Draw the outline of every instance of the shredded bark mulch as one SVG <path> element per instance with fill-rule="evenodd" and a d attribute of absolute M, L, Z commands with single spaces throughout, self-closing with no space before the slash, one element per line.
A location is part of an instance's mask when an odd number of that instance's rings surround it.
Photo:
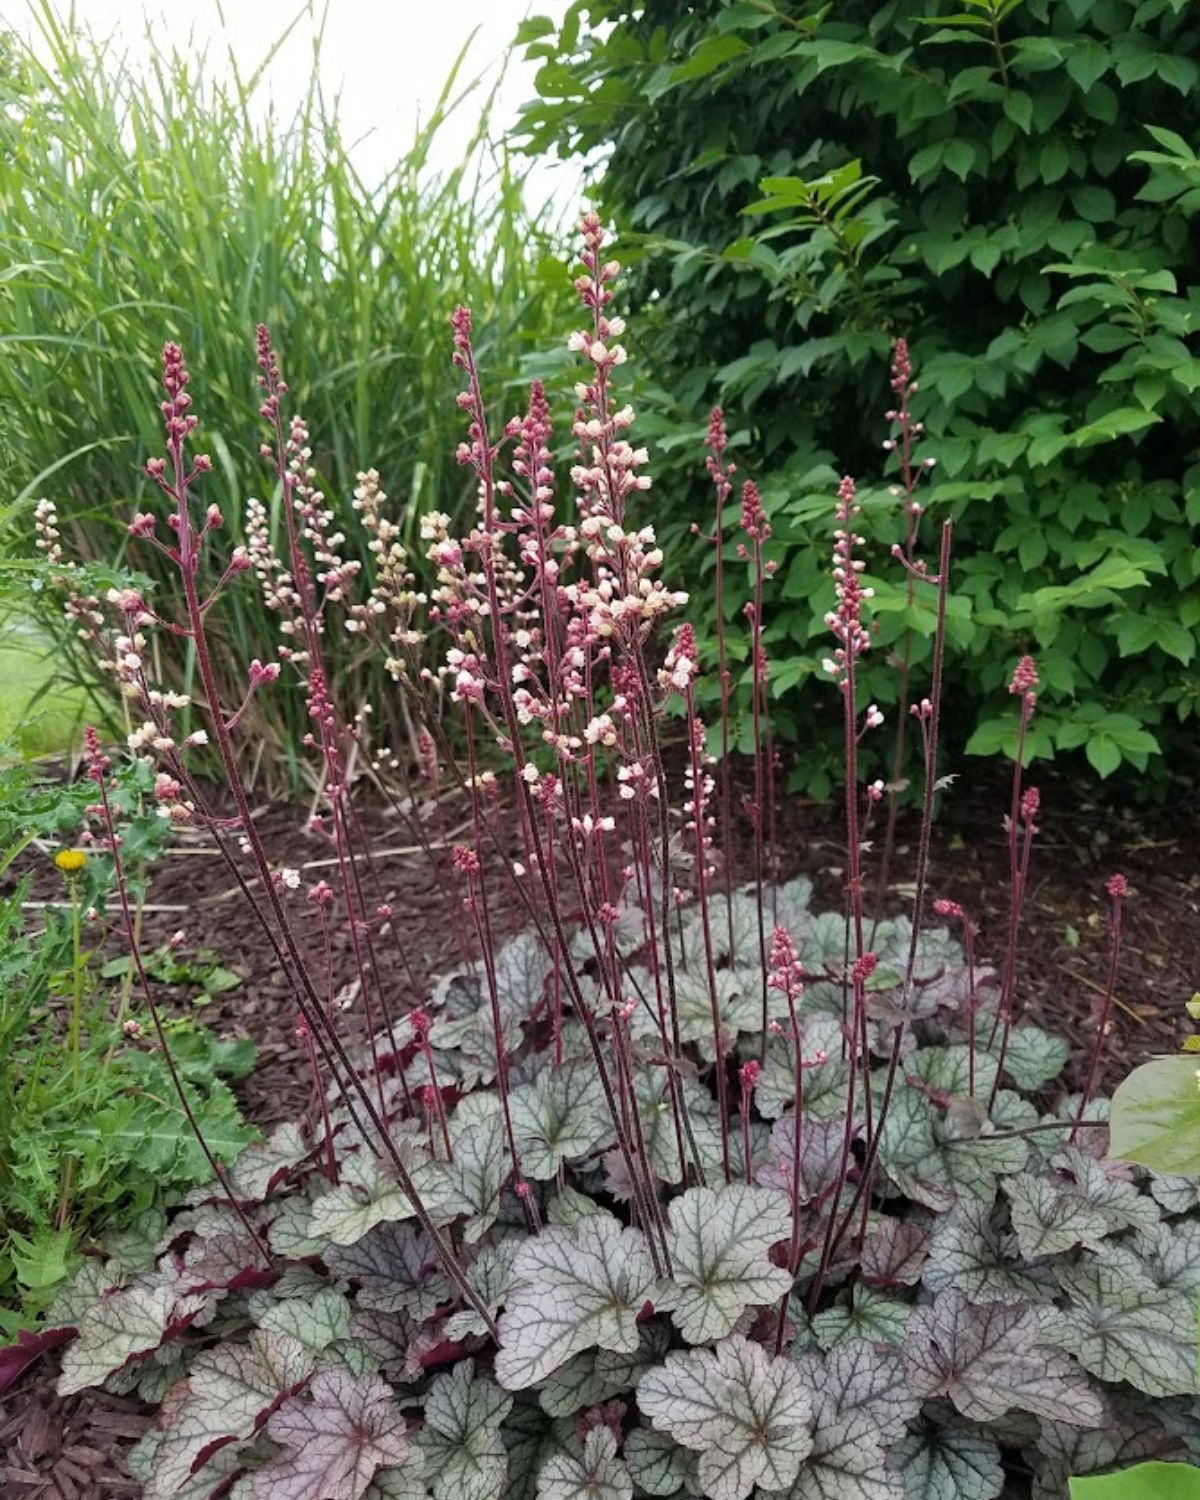
<path fill-rule="evenodd" d="M 1041 832 L 1035 846 L 1019 961 L 1018 1002 L 1026 1018 L 1071 1039 L 1075 1077 L 1093 1040 L 1108 955 L 1106 879 L 1118 870 L 1129 880 L 1123 956 L 1102 1082 L 1110 1089 L 1131 1067 L 1155 1054 L 1175 1051 L 1191 1028 L 1182 1005 L 1200 986 L 1200 814 L 1191 794 L 1162 810 L 1082 797 L 1075 782 L 1043 775 Z M 145 921 L 148 947 L 184 929 L 188 951 L 211 946 L 244 981 L 196 1013 L 198 1018 L 224 1036 L 249 1036 L 258 1047 L 259 1067 L 239 1089 L 247 1116 L 262 1127 L 304 1114 L 312 1104 L 312 1085 L 287 986 L 223 863 L 203 836 L 186 836 L 154 869 Z M 137 1403 L 90 1391 L 64 1400 L 55 1396 L 53 1358 L 41 1361 L 0 1403 L 0 1500 L 77 1500 L 138 1494 L 123 1457 L 153 1417 Z M 462 912 L 444 896 L 403 820 L 377 806 L 361 813 L 374 868 L 365 885 L 373 903 L 381 894 L 393 908 L 391 930 L 376 935 L 374 957 L 397 1015 L 425 998 L 432 980 L 458 959 L 463 930 Z M 980 956 L 999 962 L 1007 920 L 1006 782 L 1002 772 L 975 769 L 945 795 L 935 828 L 929 896 L 957 899 L 980 926 Z M 840 907 L 846 864 L 840 809 L 781 798 L 778 845 L 781 875 L 810 875 L 817 909 Z M 303 906 L 303 888 L 324 876 L 334 885 L 333 851 L 325 835 L 309 830 L 304 810 L 266 806 L 255 818 L 272 859 L 300 869 L 304 887 L 292 896 L 310 952 L 320 960 L 324 938 L 313 909 Z M 909 910 L 918 817 L 902 812 L 885 914 Z M 507 933 L 524 926 L 520 901 L 496 859 L 488 877 L 494 926 Z M 53 898 L 60 891 L 46 861 L 32 851 L 4 882 L 34 871 L 34 897 Z M 451 799 L 427 832 L 436 842 L 461 830 L 467 807 Z M 753 871 L 747 819 L 738 816 L 734 869 L 744 879 Z M 339 929 L 330 934 L 336 974 L 352 971 L 349 937 Z M 352 988 L 342 996 L 352 1034 L 363 1009 Z M 187 993 L 168 995 L 170 1005 L 188 1006 Z M 515 839 L 514 819 L 499 821 Z"/>

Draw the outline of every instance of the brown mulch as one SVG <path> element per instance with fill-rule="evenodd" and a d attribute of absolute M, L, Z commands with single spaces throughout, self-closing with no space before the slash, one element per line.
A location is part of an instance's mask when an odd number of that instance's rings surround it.
<path fill-rule="evenodd" d="M 1072 1039 L 1076 1071 L 1095 1034 L 1094 1008 L 1103 991 L 1107 950 L 1105 880 L 1119 870 L 1131 886 L 1114 1023 L 1104 1060 L 1107 1087 L 1147 1056 L 1175 1050 L 1190 1027 L 1181 1003 L 1200 987 L 1200 813 L 1191 794 L 1162 810 L 1083 798 L 1074 782 L 1042 773 L 1042 829 L 1035 848 L 1019 964 L 1019 996 L 1027 1018 Z M 261 1126 L 301 1115 L 313 1096 L 304 1053 L 295 1033 L 296 1011 L 253 917 L 204 838 L 190 837 L 156 866 L 150 892 L 146 921 L 147 947 L 183 928 L 189 949 L 212 947 L 245 982 L 195 1014 L 222 1035 L 252 1037 L 260 1063 L 241 1093 L 245 1113 Z M 148 1423 L 148 1413 L 136 1403 L 89 1391 L 64 1400 L 54 1394 L 52 1360 L 42 1360 L 0 1403 L 0 1500 L 69 1500 L 136 1495 L 122 1457 Z M 432 979 L 456 961 L 463 915 L 448 905 L 400 818 L 377 807 L 361 817 L 382 890 L 393 909 L 392 931 L 376 936 L 374 956 L 397 1014 L 424 998 Z M 973 769 L 946 794 L 935 831 L 929 895 L 957 899 L 981 927 L 980 954 L 998 962 L 1007 916 L 1006 781 L 1001 771 Z M 808 874 L 816 885 L 815 906 L 827 909 L 841 904 L 845 857 L 839 809 L 788 798 L 778 816 L 781 874 Z M 323 876 L 335 884 L 328 839 L 306 828 L 303 812 L 267 806 L 255 818 L 272 859 L 301 868 L 304 886 Z M 917 819 L 906 811 L 899 820 L 893 879 L 884 904 L 889 914 L 905 910 L 910 900 Z M 510 931 L 522 925 L 521 904 L 498 869 L 490 878 L 496 928 Z M 320 925 L 298 894 L 291 898 L 312 953 L 321 954 Z M 29 857 L 36 897 L 58 894 L 45 860 Z M 751 868 L 746 819 L 739 816 L 735 868 L 745 877 Z M 337 974 L 351 968 L 348 936 L 332 934 Z M 451 836 L 467 809 L 452 799 L 444 811 Z M 363 1009 L 350 995 L 349 1018 Z"/>

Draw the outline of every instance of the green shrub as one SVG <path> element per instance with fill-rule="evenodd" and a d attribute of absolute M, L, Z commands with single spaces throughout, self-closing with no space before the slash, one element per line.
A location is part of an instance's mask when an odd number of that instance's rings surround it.
<path fill-rule="evenodd" d="M 1200 208 L 1200 26 L 1185 0 L 953 0 L 771 5 L 754 0 L 578 0 L 558 29 L 544 18 L 526 23 L 522 36 L 542 65 L 521 134 L 527 149 L 607 153 L 600 191 L 606 213 L 644 238 L 636 288 L 667 427 L 690 423 L 694 443 L 712 400 L 727 404 L 732 431 L 762 453 L 783 597 L 768 631 L 782 729 L 812 739 L 814 698 L 808 694 L 829 601 L 824 538 L 813 527 L 834 455 L 852 472 L 875 473 L 890 340 L 906 334 L 923 387 L 916 407 L 939 465 L 929 501 L 936 519 L 954 514 L 960 597 L 949 640 L 956 693 L 948 730 L 973 753 L 1013 752 L 1016 726 L 1003 692 L 1014 655 L 1037 652 L 1044 716 L 1030 748 L 1038 757 L 1082 749 L 1098 774 L 1162 767 L 1161 754 L 1192 741 L 1200 683 L 1197 671 L 1200 363 L 1188 341 L 1200 320 L 1195 221 Z M 912 629 L 914 661 L 928 653 L 933 624 L 910 610 L 904 588 L 876 582 L 883 640 L 897 643 Z M 904 524 L 885 489 L 862 497 L 880 540 L 899 539 Z M 805 782 L 820 791 L 838 754 L 831 719 L 825 763 L 806 752 Z M 896 679 L 880 651 L 868 691 L 883 704 L 895 701 Z M 697 513 L 690 489 L 676 485 L 675 529 L 684 534 Z"/>
<path fill-rule="evenodd" d="M 503 343 L 508 379 L 560 309 L 570 288 L 547 258 L 552 232 L 525 213 L 520 175 L 487 143 L 487 94 L 451 76 L 439 108 L 378 187 L 357 176 L 335 111 L 317 90 L 315 66 L 307 95 L 292 122 L 253 123 L 260 73 L 228 87 L 212 80 L 201 61 L 159 52 L 146 73 L 137 72 L 113 50 L 73 36 L 47 6 L 43 14 L 45 64 L 12 37 L 0 52 L 0 504 L 52 496 L 82 555 L 121 563 L 125 539 L 120 513 L 146 489 L 138 470 L 154 437 L 156 359 L 164 330 L 189 345 L 210 397 L 205 430 L 216 467 L 214 498 L 234 518 L 252 493 L 271 503 L 270 481 L 243 419 L 253 387 L 254 326 L 269 320 L 289 358 L 293 394 L 322 438 L 313 458 L 341 524 L 356 537 L 350 506 L 357 471 L 373 465 L 397 501 L 455 512 L 469 489 L 455 463 L 454 381 L 446 351 L 445 308 L 470 299 L 485 349 Z M 273 637 L 255 601 L 245 597 L 218 648 L 218 671 L 232 698 L 243 688 L 228 677 L 232 658 L 263 653 Z M 474 140 L 458 167 L 437 176 L 428 161 L 443 121 L 457 107 L 480 115 Z M 332 643 L 340 686 L 355 707 L 373 695 L 379 681 L 348 639 Z M 266 760 L 293 752 L 306 721 L 297 695 L 262 730 Z M 190 663 L 179 648 L 172 675 L 186 678 Z M 56 602 L 46 618 L 61 627 Z"/>

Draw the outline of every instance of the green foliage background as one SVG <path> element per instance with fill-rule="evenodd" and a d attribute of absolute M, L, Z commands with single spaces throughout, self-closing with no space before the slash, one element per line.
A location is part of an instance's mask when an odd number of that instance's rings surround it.
<path fill-rule="evenodd" d="M 528 21 L 521 36 L 542 66 L 520 133 L 526 149 L 601 156 L 597 190 L 608 219 L 637 235 L 640 357 L 653 365 L 658 428 L 688 437 L 667 451 L 677 471 L 656 493 L 678 546 L 710 512 L 698 448 L 708 403 L 724 402 L 738 442 L 764 477 L 780 567 L 768 640 L 783 731 L 806 746 L 801 780 L 821 791 L 836 760 L 837 714 L 805 689 L 824 653 L 833 483 L 841 470 L 861 476 L 873 543 L 897 541 L 902 525 L 884 485 L 888 351 L 897 334 L 908 337 L 922 385 L 914 406 L 938 463 L 925 536 L 948 514 L 956 519 L 955 605 L 950 624 L 951 731 L 975 753 L 1015 752 L 1015 722 L 1004 689 L 1017 654 L 1035 652 L 1044 686 L 1030 753 L 1084 751 L 1096 773 L 1161 771 L 1167 752 L 1189 766 L 1198 697 L 1196 528 L 1200 521 L 1197 217 L 1200 213 L 1200 13 L 1184 0 L 849 0 L 833 5 L 745 0 L 577 0 L 559 29 L 546 19 Z M 915 631 L 917 659 L 929 653 L 932 613 L 910 610 L 884 545 L 876 611 L 885 643 Z M 869 694 L 886 706 L 897 689 L 882 649 L 872 654 Z M 687 583 L 709 576 L 712 549 L 692 540 Z M 746 596 L 732 590 L 731 619 Z"/>
<path fill-rule="evenodd" d="M 224 85 L 206 59 L 157 47 L 147 68 L 136 67 L 116 48 L 72 31 L 50 0 L 43 0 L 37 49 L 0 30 L 0 577 L 14 584 L 18 600 L 61 634 L 61 598 L 29 592 L 31 509 L 42 494 L 58 502 L 69 555 L 120 569 L 126 562 L 126 521 L 151 496 L 140 466 L 161 447 L 157 358 L 166 338 L 182 342 L 193 373 L 198 446 L 215 460 L 206 498 L 219 503 L 236 541 L 247 496 L 259 495 L 282 527 L 272 477 L 261 460 L 254 334 L 259 320 L 271 325 L 295 407 L 310 421 L 314 465 L 347 538 L 346 553 L 370 563 L 350 504 L 357 471 L 373 465 L 408 529 L 425 509 L 456 510 L 472 492 L 453 456 L 463 426 L 450 359 L 449 314 L 458 301 L 472 306 L 481 357 L 509 415 L 522 398 L 510 389 L 526 353 L 559 336 L 571 290 L 556 254 L 558 223 L 550 213 L 533 216 L 525 204 L 521 165 L 490 138 L 490 84 L 467 76 L 467 45 L 436 109 L 414 140 L 399 142 L 395 165 L 381 184 L 357 174 L 334 101 L 321 94 L 315 57 L 297 115 L 282 119 L 259 108 L 267 60 Z M 218 671 L 231 703 L 242 698 L 246 661 L 272 654 L 279 634 L 252 584 L 232 592 L 215 635 Z M 306 722 L 299 694 L 284 690 L 258 725 L 263 767 L 291 774 Z M 385 696 L 382 669 L 337 630 L 326 644 L 349 709 Z M 467 112 L 474 132 L 461 160 L 439 171 L 435 149 L 447 119 Z M 185 650 L 164 636 L 165 674 L 186 685 L 193 668 Z M 163 565 L 144 547 L 127 561 L 155 575 Z M 72 665 L 86 678 L 92 666 L 75 646 Z"/>

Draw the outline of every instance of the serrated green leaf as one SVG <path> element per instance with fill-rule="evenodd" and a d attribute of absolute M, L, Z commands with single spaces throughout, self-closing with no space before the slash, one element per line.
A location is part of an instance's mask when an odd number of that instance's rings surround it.
<path fill-rule="evenodd" d="M 435 1500 L 500 1500 L 507 1476 L 507 1455 L 500 1429 L 513 1404 L 513 1399 L 485 1378 L 476 1378 L 473 1360 L 466 1360 L 432 1382 L 424 1407 L 425 1424 L 415 1439 L 425 1459 L 425 1470 Z"/>
<path fill-rule="evenodd" d="M 568 1453 L 555 1454 L 547 1460 L 538 1476 L 537 1500 L 633 1500 L 633 1482 L 625 1461 L 618 1455 L 616 1438 L 608 1426 L 598 1426 L 587 1433 L 580 1458 Z"/>

